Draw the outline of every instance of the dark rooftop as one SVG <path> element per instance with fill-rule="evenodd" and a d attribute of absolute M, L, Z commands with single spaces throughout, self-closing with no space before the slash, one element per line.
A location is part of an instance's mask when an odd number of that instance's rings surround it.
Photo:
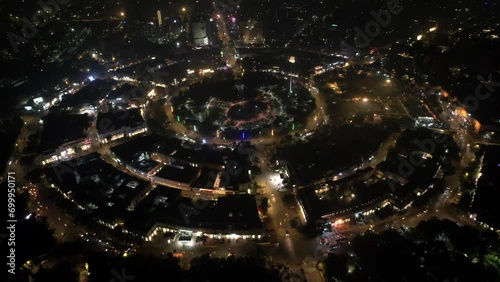
<path fill-rule="evenodd" d="M 61 145 L 67 142 L 84 138 L 91 123 L 91 118 L 86 114 L 79 115 L 63 114 L 58 114 L 56 115 L 48 115 L 43 118 L 43 131 L 40 143 L 40 152 L 44 152 L 48 150 L 54 150 Z"/>
<path fill-rule="evenodd" d="M 134 198 L 141 193 L 148 184 L 146 181 L 138 179 L 119 171 L 99 158 L 86 158 L 86 161 L 81 162 L 80 159 L 70 162 L 61 163 L 45 170 L 47 177 L 51 179 L 58 185 L 60 189 L 70 195 L 76 202 L 99 217 L 112 221 L 118 218 L 123 218 L 127 213 L 126 209 Z"/>
<path fill-rule="evenodd" d="M 193 182 L 191 186 L 195 188 L 204 188 L 208 189 L 213 188 L 217 175 L 220 171 L 215 169 L 203 168 L 202 167 L 199 177 Z"/>
<path fill-rule="evenodd" d="M 207 163 L 218 164 L 223 165 L 225 160 L 229 158 L 231 151 L 223 151 L 211 149 L 203 146 L 201 150 L 197 150 L 181 147 L 174 152 L 171 156 L 186 161 L 196 163 Z"/>
<path fill-rule="evenodd" d="M 380 181 L 372 185 L 363 187 L 356 187 L 355 193 L 356 197 L 349 203 L 343 200 L 339 200 L 338 198 L 326 197 L 321 199 L 316 192 L 315 187 L 310 187 L 298 190 L 298 197 L 304 208 L 309 220 L 316 220 L 322 217 L 322 216 L 334 213 L 353 212 L 364 209 L 369 207 L 369 204 L 374 203 L 374 204 L 381 200 L 389 197 L 391 192 L 388 183 L 384 181 Z"/>
<path fill-rule="evenodd" d="M 196 177 L 198 172 L 200 170 L 189 166 L 173 166 L 167 165 L 159 171 L 156 175 L 158 177 L 170 180 L 177 181 L 184 183 L 189 183 Z"/>
<path fill-rule="evenodd" d="M 138 88 L 137 86 L 126 83 L 122 85 L 107 95 L 106 99 L 116 99 L 121 98 L 125 100 L 136 96 L 142 94 L 142 96 L 141 97 L 145 95 L 145 91 L 134 91 L 142 88 Z"/>
<path fill-rule="evenodd" d="M 80 90 L 72 95 L 68 95 L 60 102 L 59 106 L 64 108 L 69 107 L 77 108 L 85 104 L 96 105 L 98 101 L 102 98 L 104 98 L 107 93 L 112 90 L 113 85 L 117 83 L 113 81 L 108 81 L 96 79 Z"/>
<path fill-rule="evenodd" d="M 500 154 L 500 147 L 494 146 L 490 146 L 485 149 L 485 153 L 483 162 L 483 166 L 481 170 L 482 175 L 479 179 L 473 203 L 473 208 L 478 214 L 478 219 L 486 222 L 490 225 L 500 229 L 500 207 L 498 204 L 498 199 L 500 196 L 500 180 L 497 175 L 500 175 L 500 162 L 498 158 Z"/>
<path fill-rule="evenodd" d="M 217 201 L 210 201 L 203 205 L 205 208 L 196 208 L 191 199 L 180 197 L 177 190 L 159 186 L 147 196 L 136 209 L 136 213 L 133 218 L 129 223 L 135 228 L 142 232 L 146 232 L 156 223 L 162 223 L 173 226 L 198 228 L 220 232 L 230 232 L 234 230 L 252 230 L 261 228 L 262 226 L 258 213 L 255 196 L 249 195 L 236 195 L 224 197 L 220 197 Z M 196 210 L 196 213 L 190 213 L 191 210 Z"/>
<path fill-rule="evenodd" d="M 103 113 L 99 113 L 97 120 L 97 129 L 100 134 L 105 133 L 111 132 L 118 129 L 125 127 L 129 127 L 133 128 L 145 122 L 141 115 L 140 109 L 136 108 L 132 108 L 127 110 Z"/>

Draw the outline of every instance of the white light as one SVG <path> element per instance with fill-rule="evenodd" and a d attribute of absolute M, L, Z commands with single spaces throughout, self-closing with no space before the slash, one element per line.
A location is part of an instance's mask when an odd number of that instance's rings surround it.
<path fill-rule="evenodd" d="M 91 81 L 94 81 L 96 79 L 92 76 L 90 76 L 87 78 Z"/>
<path fill-rule="evenodd" d="M 39 103 L 43 103 L 43 101 L 44 101 L 42 97 L 36 97 L 38 98 L 34 98 L 33 101 L 36 105 L 41 104 Z"/>

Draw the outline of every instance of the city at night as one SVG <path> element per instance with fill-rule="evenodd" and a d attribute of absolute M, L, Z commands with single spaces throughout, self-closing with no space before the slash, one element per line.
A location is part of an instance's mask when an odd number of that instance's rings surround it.
<path fill-rule="evenodd" d="M 5 227 L 0 233 L 5 281 L 36 282 L 491 282 L 500 282 L 500 1 L 450 0 L 131 0 L 0 0 L 0 28 L 4 38 L 0 42 L 0 184 L 4 195 Z"/>

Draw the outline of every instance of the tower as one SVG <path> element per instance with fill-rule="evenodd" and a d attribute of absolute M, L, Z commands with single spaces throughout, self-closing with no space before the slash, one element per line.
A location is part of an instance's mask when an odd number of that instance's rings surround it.
<path fill-rule="evenodd" d="M 158 22 L 159 27 L 162 27 L 162 22 L 161 11 L 159 10 L 157 10 L 157 14 Z"/>
<path fill-rule="evenodd" d="M 289 58 L 290 66 L 290 82 L 289 91 L 289 95 L 292 95 L 293 93 L 293 88 L 292 90 L 293 82 L 292 69 L 293 65 L 295 62 L 295 58 L 294 56 L 290 56 Z"/>
<path fill-rule="evenodd" d="M 192 24 L 192 30 L 194 42 L 194 45 L 199 46 L 209 45 L 208 44 L 208 40 L 206 28 L 206 22 L 202 19 L 204 18 L 198 17 L 200 18 L 195 19 Z"/>

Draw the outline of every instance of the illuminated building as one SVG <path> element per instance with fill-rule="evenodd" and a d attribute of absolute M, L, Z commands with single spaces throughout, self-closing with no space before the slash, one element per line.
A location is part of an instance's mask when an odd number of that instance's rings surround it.
<path fill-rule="evenodd" d="M 157 14 L 158 22 L 159 27 L 162 27 L 162 22 L 161 11 L 159 10 L 157 10 Z"/>
<path fill-rule="evenodd" d="M 192 31 L 193 35 L 194 45 L 199 46 L 203 46 L 208 45 L 208 41 L 207 30 L 206 22 L 203 19 L 199 18 L 197 20 L 193 21 L 192 26 Z"/>

